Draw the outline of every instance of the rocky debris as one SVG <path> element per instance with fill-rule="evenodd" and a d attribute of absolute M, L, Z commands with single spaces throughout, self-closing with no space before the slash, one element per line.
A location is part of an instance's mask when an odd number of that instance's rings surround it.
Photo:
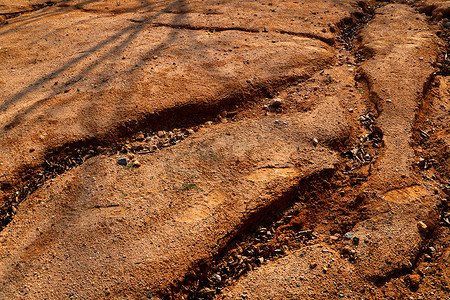
<path fill-rule="evenodd" d="M 333 169 L 339 158 L 338 154 L 324 146 L 347 137 L 349 129 L 344 110 L 337 105 L 337 99 L 324 99 L 314 111 L 289 115 L 284 118 L 292 127 L 273 125 L 274 119 L 248 120 L 205 127 L 184 143 L 159 151 L 157 155 L 140 156 L 141 167 L 132 172 L 110 162 L 117 160 L 119 155 L 111 157 L 99 155 L 88 160 L 82 165 L 59 176 L 56 180 L 41 188 L 25 201 L 8 228 L 22 228 L 19 232 L 6 229 L 0 232 L 0 240 L 5 241 L 0 249 L 1 257 L 5 257 L 0 266 L 0 272 L 18 280 L 7 280 L 2 287 L 0 297 L 14 297 L 17 292 L 16 282 L 26 282 L 32 296 L 52 297 L 66 292 L 67 284 L 59 282 L 60 278 L 51 277 L 52 272 L 70 273 L 62 281 L 79 282 L 86 280 L 95 283 L 77 294 L 104 297 L 104 285 L 108 286 L 111 294 L 123 293 L 136 296 L 144 295 L 144 286 L 139 290 L 138 283 L 143 281 L 153 294 L 165 295 L 167 288 L 188 274 L 199 260 L 208 260 L 225 246 L 237 232 L 268 212 L 284 205 L 294 194 L 300 179 L 323 170 Z M 251 270 L 267 258 L 281 255 L 289 251 L 282 245 L 275 247 L 265 245 L 253 252 L 257 255 L 244 259 L 245 254 L 233 257 L 228 269 L 240 272 Z M 6 271 L 11 262 L 5 254 L 25 251 L 27 262 L 20 271 Z M 120 286 L 108 284 L 105 279 L 117 276 L 121 278 Z M 42 238 L 50 239 L 57 237 L 61 244 L 42 244 Z M 320 136 L 322 146 L 312 146 L 312 136 Z M 27 246 L 16 242 L 29 231 Z M 38 268 L 41 275 L 37 278 L 22 275 L 32 273 Z M 268 229 L 262 232 L 269 240 L 274 232 Z M 203 293 L 208 296 L 214 288 L 202 287 Z M 215 272 L 225 281 L 226 272 Z M 96 249 L 95 255 L 85 247 Z M 63 216 L 57 220 L 51 217 L 55 215 Z M 38 232 L 27 227 L 40 228 Z M 141 274 L 138 278 L 128 274 Z M 131 155 L 127 159 L 137 159 Z M 66 259 L 75 256 L 76 260 Z M 35 250 L 39 255 L 33 256 Z"/>
<path fill-rule="evenodd" d="M 379 155 L 383 144 L 383 134 L 380 128 L 375 125 L 375 115 L 371 112 L 369 112 L 359 117 L 359 121 L 363 128 L 363 134 L 359 136 L 357 145 L 353 144 L 351 149 L 342 152 L 342 156 L 350 160 L 345 165 L 344 173 L 350 176 L 352 185 L 359 185 L 366 181 L 369 174 L 368 170 L 372 169 L 377 161 L 376 159 Z"/>
<path fill-rule="evenodd" d="M 295 210 L 290 208 L 279 215 L 283 215 L 276 222 L 272 222 L 269 227 L 258 227 L 252 234 L 248 235 L 245 239 L 241 240 L 212 267 L 205 273 L 197 274 L 196 278 L 200 278 L 200 280 L 193 282 L 186 282 L 182 286 L 189 286 L 178 292 L 181 295 L 187 295 L 189 299 L 194 299 L 199 298 L 203 288 L 207 288 L 215 290 L 214 295 L 219 295 L 226 287 L 231 285 L 242 276 L 270 262 L 291 253 L 291 249 L 313 244 L 317 242 L 317 235 L 311 230 L 301 230 L 294 233 L 292 237 L 294 243 L 287 244 L 289 239 L 283 236 L 283 231 L 290 227 Z M 209 277 L 208 273 L 215 273 Z M 202 280 L 202 278 L 210 278 L 207 280 Z M 317 265 L 310 267 L 315 268 Z"/>
<path fill-rule="evenodd" d="M 127 157 L 122 156 L 117 159 L 117 164 L 124 166 L 130 169 L 140 167 L 141 163 L 134 155 L 143 155 L 154 152 L 165 147 L 173 146 L 180 142 L 192 134 L 199 130 L 200 127 L 195 127 L 195 130 L 191 129 L 174 129 L 160 138 L 152 131 L 145 133 L 140 132 L 135 136 L 129 140 L 124 141 L 123 145 L 118 144 L 107 147 L 95 146 L 91 144 L 83 147 L 66 149 L 66 155 L 55 155 L 52 160 L 46 160 L 43 166 L 43 170 L 19 189 L 14 192 L 9 198 L 8 203 L 4 204 L 0 209 L 1 222 L 0 223 L 0 228 L 2 228 L 10 222 L 16 210 L 16 205 L 18 205 L 31 193 L 44 184 L 45 180 L 49 180 L 83 163 L 90 158 L 100 154 L 111 155 L 119 153 L 127 154 Z"/>
<path fill-rule="evenodd" d="M 182 141 L 195 132 L 195 130 L 188 129 L 184 128 L 173 128 L 175 129 L 166 132 L 161 130 L 155 133 L 151 131 L 143 133 L 142 132 L 129 141 L 124 144 L 120 149 L 120 153 L 130 153 L 135 154 L 142 155 L 154 152 L 159 149 L 175 145 Z M 198 131 L 199 127 L 194 127 Z"/>
<path fill-rule="evenodd" d="M 450 181 L 450 175 L 449 171 L 450 165 L 450 133 L 448 129 L 448 122 L 450 122 L 450 86 L 448 77 L 437 76 L 431 87 L 426 99 L 427 107 L 427 111 L 418 120 L 418 125 L 424 131 L 430 134 L 426 139 L 423 139 L 421 131 L 419 131 L 419 137 L 416 138 L 420 151 L 420 156 L 418 161 L 418 168 L 425 170 L 429 170 L 429 176 L 436 176 L 441 182 L 445 183 Z M 423 162 L 420 158 L 423 158 Z"/>
<path fill-rule="evenodd" d="M 340 295 L 355 299 L 359 293 L 358 289 L 359 279 L 356 274 L 352 265 L 347 261 L 342 259 L 339 254 L 323 245 L 319 244 L 312 246 L 308 246 L 278 260 L 263 266 L 245 276 L 233 287 L 221 295 L 216 297 L 216 299 L 239 299 L 239 296 L 245 292 L 249 299 L 274 299 L 287 297 L 290 299 L 334 299 Z"/>
<path fill-rule="evenodd" d="M 368 59 L 359 67 L 358 74 L 367 81 L 372 99 L 377 112 L 376 124 L 382 134 L 385 148 L 383 156 L 376 166 L 376 172 L 377 180 L 372 181 L 382 190 L 390 189 L 407 185 L 413 181 L 412 167 L 415 154 L 411 146 L 413 124 L 419 105 L 418 95 L 422 93 L 424 87 L 435 70 L 434 65 L 436 61 L 437 51 L 434 35 L 423 16 L 418 15 L 408 5 L 390 4 L 378 9 L 372 21 L 362 29 L 359 38 L 361 42 L 360 51 L 366 53 Z M 398 136 L 409 136 L 400 140 Z"/>
<path fill-rule="evenodd" d="M 315 299 L 322 297 L 331 290 L 333 297 L 359 297 L 370 297 L 381 298 L 385 297 L 384 290 L 374 287 L 380 282 L 384 282 L 389 274 L 398 274 L 405 271 L 405 276 L 400 277 L 406 285 L 406 289 L 418 290 L 411 287 L 408 274 L 413 268 L 413 264 L 426 242 L 412 220 L 423 215 L 429 215 L 438 199 L 430 201 L 427 208 L 422 206 L 430 195 L 423 195 L 417 199 L 416 195 L 410 194 L 403 208 L 396 208 L 405 215 L 412 214 L 403 220 L 401 213 L 392 211 L 359 223 L 352 231 L 345 234 L 342 243 L 336 244 L 339 240 L 338 235 L 333 235 L 333 244 L 339 248 L 339 258 L 335 262 L 334 266 L 340 266 L 339 281 L 350 290 L 345 291 L 341 290 L 337 291 L 333 289 L 333 285 L 328 285 L 322 289 L 315 279 L 312 283 L 305 281 L 296 287 L 304 287 L 301 291 L 295 290 L 294 285 L 280 282 L 281 278 L 292 278 L 293 274 L 300 274 L 304 281 L 306 271 L 298 267 L 296 273 L 277 264 L 284 260 L 280 259 L 273 263 L 265 264 L 242 278 L 228 291 L 223 291 L 223 295 L 215 299 L 234 299 L 242 291 L 255 291 L 248 296 L 258 299 L 266 297 L 288 297 L 297 298 Z M 323 281 L 331 282 L 334 277 L 328 278 L 329 272 L 333 272 L 333 268 L 328 265 L 321 267 L 321 263 L 316 261 L 309 262 L 305 261 L 306 267 L 311 270 L 319 269 L 324 277 Z M 296 264 L 294 254 L 289 254 L 284 257 L 286 264 Z M 438 251 L 428 247 L 426 251 L 427 255 Z M 311 284 L 315 293 L 305 293 Z M 351 272 L 341 266 L 347 264 L 351 267 Z M 322 249 L 323 253 L 334 252 L 330 249 Z M 426 222 L 437 222 L 429 217 Z M 349 284 L 344 284 L 348 280 L 356 280 Z M 269 292 L 269 285 L 275 292 Z M 321 257 L 317 253 L 315 257 Z M 396 285 L 402 284 L 397 281 Z M 376 204 L 383 207 L 381 203 Z M 386 283 L 389 285 L 389 278 Z M 295 253 L 300 250 L 294 250 Z M 327 262 L 326 258 L 323 263 Z"/>

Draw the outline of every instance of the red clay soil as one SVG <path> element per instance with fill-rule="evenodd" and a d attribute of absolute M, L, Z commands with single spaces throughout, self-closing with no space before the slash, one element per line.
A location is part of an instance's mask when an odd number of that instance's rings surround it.
<path fill-rule="evenodd" d="M 0 299 L 420 299 L 449 299 L 450 189 L 450 56 L 450 18 L 447 1 L 309 1 L 164 1 L 134 0 L 63 1 L 0 1 Z"/>

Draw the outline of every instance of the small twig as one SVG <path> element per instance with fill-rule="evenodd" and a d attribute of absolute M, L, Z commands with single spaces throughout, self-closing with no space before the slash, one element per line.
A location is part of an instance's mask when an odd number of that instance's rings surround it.
<path fill-rule="evenodd" d="M 121 205 L 117 204 L 108 204 L 106 205 L 94 205 L 93 208 L 104 208 L 117 207 Z"/>
<path fill-rule="evenodd" d="M 144 151 L 137 152 L 137 154 L 141 154 L 140 155 L 152 153 L 154 151 L 146 150 Z"/>
<path fill-rule="evenodd" d="M 421 129 L 419 129 L 419 131 L 423 138 L 429 138 L 429 134 L 423 130 Z"/>
<path fill-rule="evenodd" d="M 305 230 L 297 232 L 297 235 L 308 235 L 312 234 L 312 230 Z"/>
<path fill-rule="evenodd" d="M 128 20 L 135 23 L 143 23 L 147 21 L 146 19 L 143 20 L 129 19 Z"/>

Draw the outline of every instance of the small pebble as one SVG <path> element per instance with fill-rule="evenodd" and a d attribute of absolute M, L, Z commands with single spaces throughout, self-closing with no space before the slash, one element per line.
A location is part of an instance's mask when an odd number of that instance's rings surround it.
<path fill-rule="evenodd" d="M 354 235 L 352 234 L 354 233 L 348 232 L 346 233 L 345 233 L 344 237 L 347 239 L 352 239 Z"/>
<path fill-rule="evenodd" d="M 277 98 L 272 100 L 271 100 L 269 104 L 269 106 L 275 108 L 280 107 L 283 103 L 283 101 L 281 99 Z"/>
<path fill-rule="evenodd" d="M 118 164 L 124 166 L 126 166 L 128 163 L 128 159 L 125 157 L 119 157 L 117 161 Z"/>
<path fill-rule="evenodd" d="M 152 298 L 152 294 L 150 293 L 148 293 L 147 296 L 148 299 L 151 299 Z"/>
<path fill-rule="evenodd" d="M 214 274 L 211 276 L 211 280 L 215 282 L 221 282 L 222 280 L 221 276 L 218 274 Z"/>
<path fill-rule="evenodd" d="M 426 232 L 428 228 L 428 227 L 423 221 L 419 221 L 417 226 L 418 226 L 419 231 L 423 232 L 421 233 L 426 233 Z"/>

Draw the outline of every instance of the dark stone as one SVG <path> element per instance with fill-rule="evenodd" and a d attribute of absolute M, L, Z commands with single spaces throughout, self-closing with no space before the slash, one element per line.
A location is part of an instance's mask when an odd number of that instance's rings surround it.
<path fill-rule="evenodd" d="M 117 161 L 118 164 L 124 166 L 126 166 L 128 163 L 128 159 L 125 157 L 119 157 Z"/>

